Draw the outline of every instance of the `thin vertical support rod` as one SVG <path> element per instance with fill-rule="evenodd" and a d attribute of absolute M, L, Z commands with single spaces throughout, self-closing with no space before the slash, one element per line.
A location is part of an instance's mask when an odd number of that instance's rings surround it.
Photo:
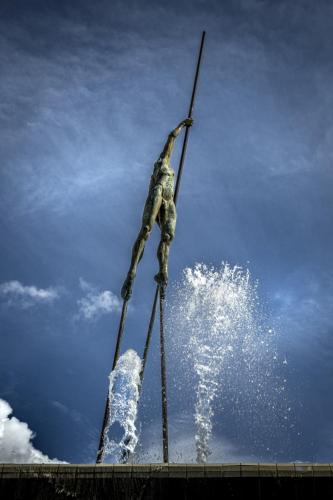
<path fill-rule="evenodd" d="M 143 358 L 143 364 L 140 376 L 141 385 L 140 386 L 140 391 L 141 391 L 146 363 L 155 319 L 157 301 L 159 292 L 159 285 L 157 285 L 147 334 Z M 198 80 L 199 76 L 204 45 L 206 32 L 204 30 L 202 33 L 199 51 L 196 68 L 190 103 L 188 113 L 188 117 L 191 118 L 193 112 Z M 163 421 L 163 457 L 168 459 L 168 433 L 167 410 L 167 403 L 166 384 L 163 385 L 163 380 L 162 382 L 162 420 L 165 411 L 166 418 L 166 422 Z M 187 147 L 189 134 L 189 127 L 187 127 L 185 132 L 177 176 L 174 197 L 174 202 L 177 203 L 177 202 L 184 163 Z M 161 347 L 161 371 L 166 381 L 166 367 L 165 360 L 164 337 L 164 329 L 163 332 L 162 337 L 163 349 L 163 368 L 162 365 L 162 344 Z M 166 450 L 164 445 L 166 441 Z"/>
<path fill-rule="evenodd" d="M 193 111 L 198 79 L 199 75 L 202 56 L 206 32 L 204 30 L 202 34 L 199 51 L 192 92 L 188 114 L 188 117 L 191 118 Z M 141 383 L 142 383 L 146 361 L 148 353 L 153 326 L 154 326 L 156 306 L 158 297 L 159 285 L 157 285 L 152 310 L 152 312 L 148 329 L 143 358 L 143 365 L 142 370 Z M 174 201 L 176 205 L 178 196 L 184 161 L 187 147 L 188 139 L 189 128 L 187 127 L 185 131 L 180 161 L 179 164 L 177 176 L 174 197 Z"/>
<path fill-rule="evenodd" d="M 154 298 L 151 314 L 147 333 L 145 345 L 143 355 L 143 359 L 142 368 L 140 374 L 140 386 L 139 390 L 141 393 L 141 389 L 143 380 L 144 372 L 147 360 L 148 353 L 150 345 L 151 339 L 152 334 L 155 320 L 157 304 L 157 301 L 159 293 L 159 285 L 157 285 Z"/>
<path fill-rule="evenodd" d="M 149 349 L 153 330 L 155 319 L 156 314 L 157 302 L 159 295 L 159 285 L 157 285 L 153 303 L 151 313 L 147 334 L 144 348 L 143 355 L 142 367 L 140 373 L 140 383 L 138 388 L 139 394 L 139 399 L 141 394 L 144 372 L 145 368 Z M 121 463 L 127 463 L 130 456 L 130 454 L 127 449 L 124 449 L 121 456 Z M 128 438 L 125 442 L 126 446 L 129 442 Z"/>
<path fill-rule="evenodd" d="M 98 451 L 97 452 L 96 463 L 102 463 L 104 458 L 105 444 L 108 425 L 110 414 L 110 405 L 109 394 L 108 392 L 106 400 L 103 420 L 99 443 Z M 123 303 L 120 321 L 118 329 L 117 339 L 112 366 L 113 371 L 118 361 L 119 356 L 120 346 L 123 334 L 126 315 L 127 311 L 128 301 L 124 299 Z"/>
<path fill-rule="evenodd" d="M 164 316 L 165 294 L 165 288 L 164 284 L 159 286 L 160 308 L 160 345 L 161 367 L 161 385 L 162 407 L 162 429 L 163 451 L 163 462 L 167 464 L 169 460 L 168 439 L 168 426 L 167 403 L 167 397 L 166 366 L 165 353 L 164 330 Z"/>
<path fill-rule="evenodd" d="M 203 50 L 205 39 L 206 32 L 203 30 L 202 34 L 199 52 L 197 63 L 192 92 L 190 104 L 188 114 L 188 118 L 192 118 L 197 87 L 198 78 L 199 76 L 202 57 Z M 180 161 L 178 170 L 176 183 L 174 197 L 174 201 L 176 205 L 178 197 L 179 190 L 183 169 L 184 161 L 186 153 L 189 134 L 189 127 L 186 127 L 183 143 Z"/>
<path fill-rule="evenodd" d="M 143 357 L 143 364 L 140 376 L 140 390 L 141 390 L 148 353 L 153 329 L 155 320 L 157 302 L 159 291 L 159 286 L 157 285 L 146 340 Z M 106 434 L 110 412 L 110 405 L 109 396 L 107 396 L 102 427 L 97 455 L 96 463 L 103 463 Z M 193 111 L 200 68 L 205 38 L 205 30 L 202 34 L 199 52 L 196 69 L 190 104 L 189 108 L 188 117 L 191 118 Z M 123 304 L 120 322 L 118 331 L 117 340 L 113 361 L 112 370 L 114 369 L 118 360 L 121 341 L 123 335 L 125 318 L 126 316 L 128 301 L 124 301 Z M 188 141 L 189 128 L 187 126 L 185 133 L 177 176 L 174 198 L 175 205 L 177 203 L 178 195 L 187 145 Z M 166 426 L 166 441 L 167 439 L 168 429 Z M 165 401 L 166 399 L 166 392 L 165 394 Z"/>

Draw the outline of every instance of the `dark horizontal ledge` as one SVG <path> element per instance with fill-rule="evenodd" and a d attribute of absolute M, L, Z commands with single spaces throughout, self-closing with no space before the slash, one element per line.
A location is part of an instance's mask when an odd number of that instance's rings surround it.
<path fill-rule="evenodd" d="M 97 479 L 128 478 L 177 478 L 181 479 L 202 478 L 247 477 L 333 477 L 333 464 L 305 463 L 281 463 L 273 464 L 269 463 L 209 464 L 202 465 L 188 464 L 173 464 L 145 464 L 107 465 L 55 464 L 0 464 L 0 476 L 2 480 L 14 478 L 19 479 L 93 479 Z"/>

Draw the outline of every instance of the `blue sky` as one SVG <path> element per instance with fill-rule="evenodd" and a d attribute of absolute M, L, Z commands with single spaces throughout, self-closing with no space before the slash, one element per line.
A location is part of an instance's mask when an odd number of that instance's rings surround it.
<path fill-rule="evenodd" d="M 244 429 L 226 433 L 217 412 L 216 443 L 223 442 L 229 458 L 263 457 L 270 459 L 330 461 L 333 441 L 331 388 L 333 347 L 332 330 L 332 165 L 333 6 L 327 1 L 192 1 L 170 2 L 2 1 L 0 11 L 1 102 L 0 106 L 1 146 L 0 220 L 2 236 L 0 278 L 1 347 L 0 352 L 0 397 L 10 404 L 16 417 L 37 433 L 33 444 L 46 455 L 71 462 L 90 462 L 94 460 L 119 314 L 119 292 L 129 264 L 130 250 L 137 232 L 152 166 L 163 145 L 166 135 L 186 115 L 201 30 L 208 32 L 178 210 L 177 231 L 170 258 L 170 283 L 179 280 L 184 268 L 198 262 L 219 265 L 222 260 L 248 267 L 260 284 L 259 293 L 278 332 L 279 351 L 288 358 L 288 389 L 297 429 L 281 448 L 282 435 L 277 434 L 266 454 L 258 445 L 244 440 Z M 153 294 L 158 232 L 154 232 L 146 250 L 135 285 L 123 348 L 131 347 L 141 352 Z M 149 425 L 158 448 L 160 416 L 158 353 L 154 342 L 144 390 L 143 430 Z M 171 423 L 177 442 L 177 399 L 171 403 Z M 173 162 L 176 167 L 180 141 Z M 184 446 L 192 438 L 184 436 Z"/>

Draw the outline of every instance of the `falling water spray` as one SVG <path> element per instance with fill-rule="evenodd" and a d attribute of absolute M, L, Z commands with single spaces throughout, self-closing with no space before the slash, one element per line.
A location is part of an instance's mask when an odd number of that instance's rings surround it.
<path fill-rule="evenodd" d="M 245 414 L 250 426 L 254 406 L 258 412 L 254 419 L 259 422 L 263 414 L 271 408 L 270 423 L 277 414 L 277 409 L 284 387 L 274 377 L 274 366 L 277 360 L 274 330 L 267 326 L 258 296 L 258 282 L 253 282 L 249 271 L 237 266 L 233 267 L 225 263 L 218 269 L 201 264 L 197 264 L 192 268 L 185 269 L 181 281 L 174 287 L 168 322 L 170 332 L 169 336 L 172 354 L 182 368 L 182 378 L 187 377 L 195 393 L 194 413 L 197 462 L 206 462 L 210 454 L 210 443 L 213 431 L 214 411 L 218 394 L 221 402 L 228 392 L 228 404 L 233 406 L 234 410 Z"/>
<path fill-rule="evenodd" d="M 136 425 L 137 410 L 140 393 L 140 374 L 142 367 L 142 361 L 138 355 L 134 350 L 130 349 L 120 357 L 114 370 L 110 374 L 109 381 L 110 416 L 106 432 L 106 438 L 105 455 L 110 457 L 113 462 L 120 462 L 122 457 L 134 452 L 138 439 Z M 115 439 L 113 430 L 116 425 L 118 428 L 119 439 Z"/>

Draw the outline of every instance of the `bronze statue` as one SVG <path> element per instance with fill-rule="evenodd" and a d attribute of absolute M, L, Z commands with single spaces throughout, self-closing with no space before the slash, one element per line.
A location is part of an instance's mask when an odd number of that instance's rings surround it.
<path fill-rule="evenodd" d="M 137 270 L 137 266 L 143 255 L 145 244 L 151 232 L 153 226 L 156 221 L 160 228 L 161 232 L 161 240 L 158 248 L 157 255 L 159 262 L 159 271 L 154 278 L 160 285 L 166 285 L 168 278 L 168 258 L 170 245 L 175 233 L 176 219 L 176 209 L 174 201 L 174 172 L 170 164 L 170 159 L 174 144 L 175 139 L 184 126 L 192 126 L 193 120 L 190 118 L 182 121 L 169 135 L 163 150 L 155 164 L 149 187 L 149 191 L 145 205 L 142 218 L 142 226 L 133 247 L 130 267 L 126 278 L 122 287 L 121 293 L 123 300 L 129 300 L 132 292 L 132 286 Z"/>

